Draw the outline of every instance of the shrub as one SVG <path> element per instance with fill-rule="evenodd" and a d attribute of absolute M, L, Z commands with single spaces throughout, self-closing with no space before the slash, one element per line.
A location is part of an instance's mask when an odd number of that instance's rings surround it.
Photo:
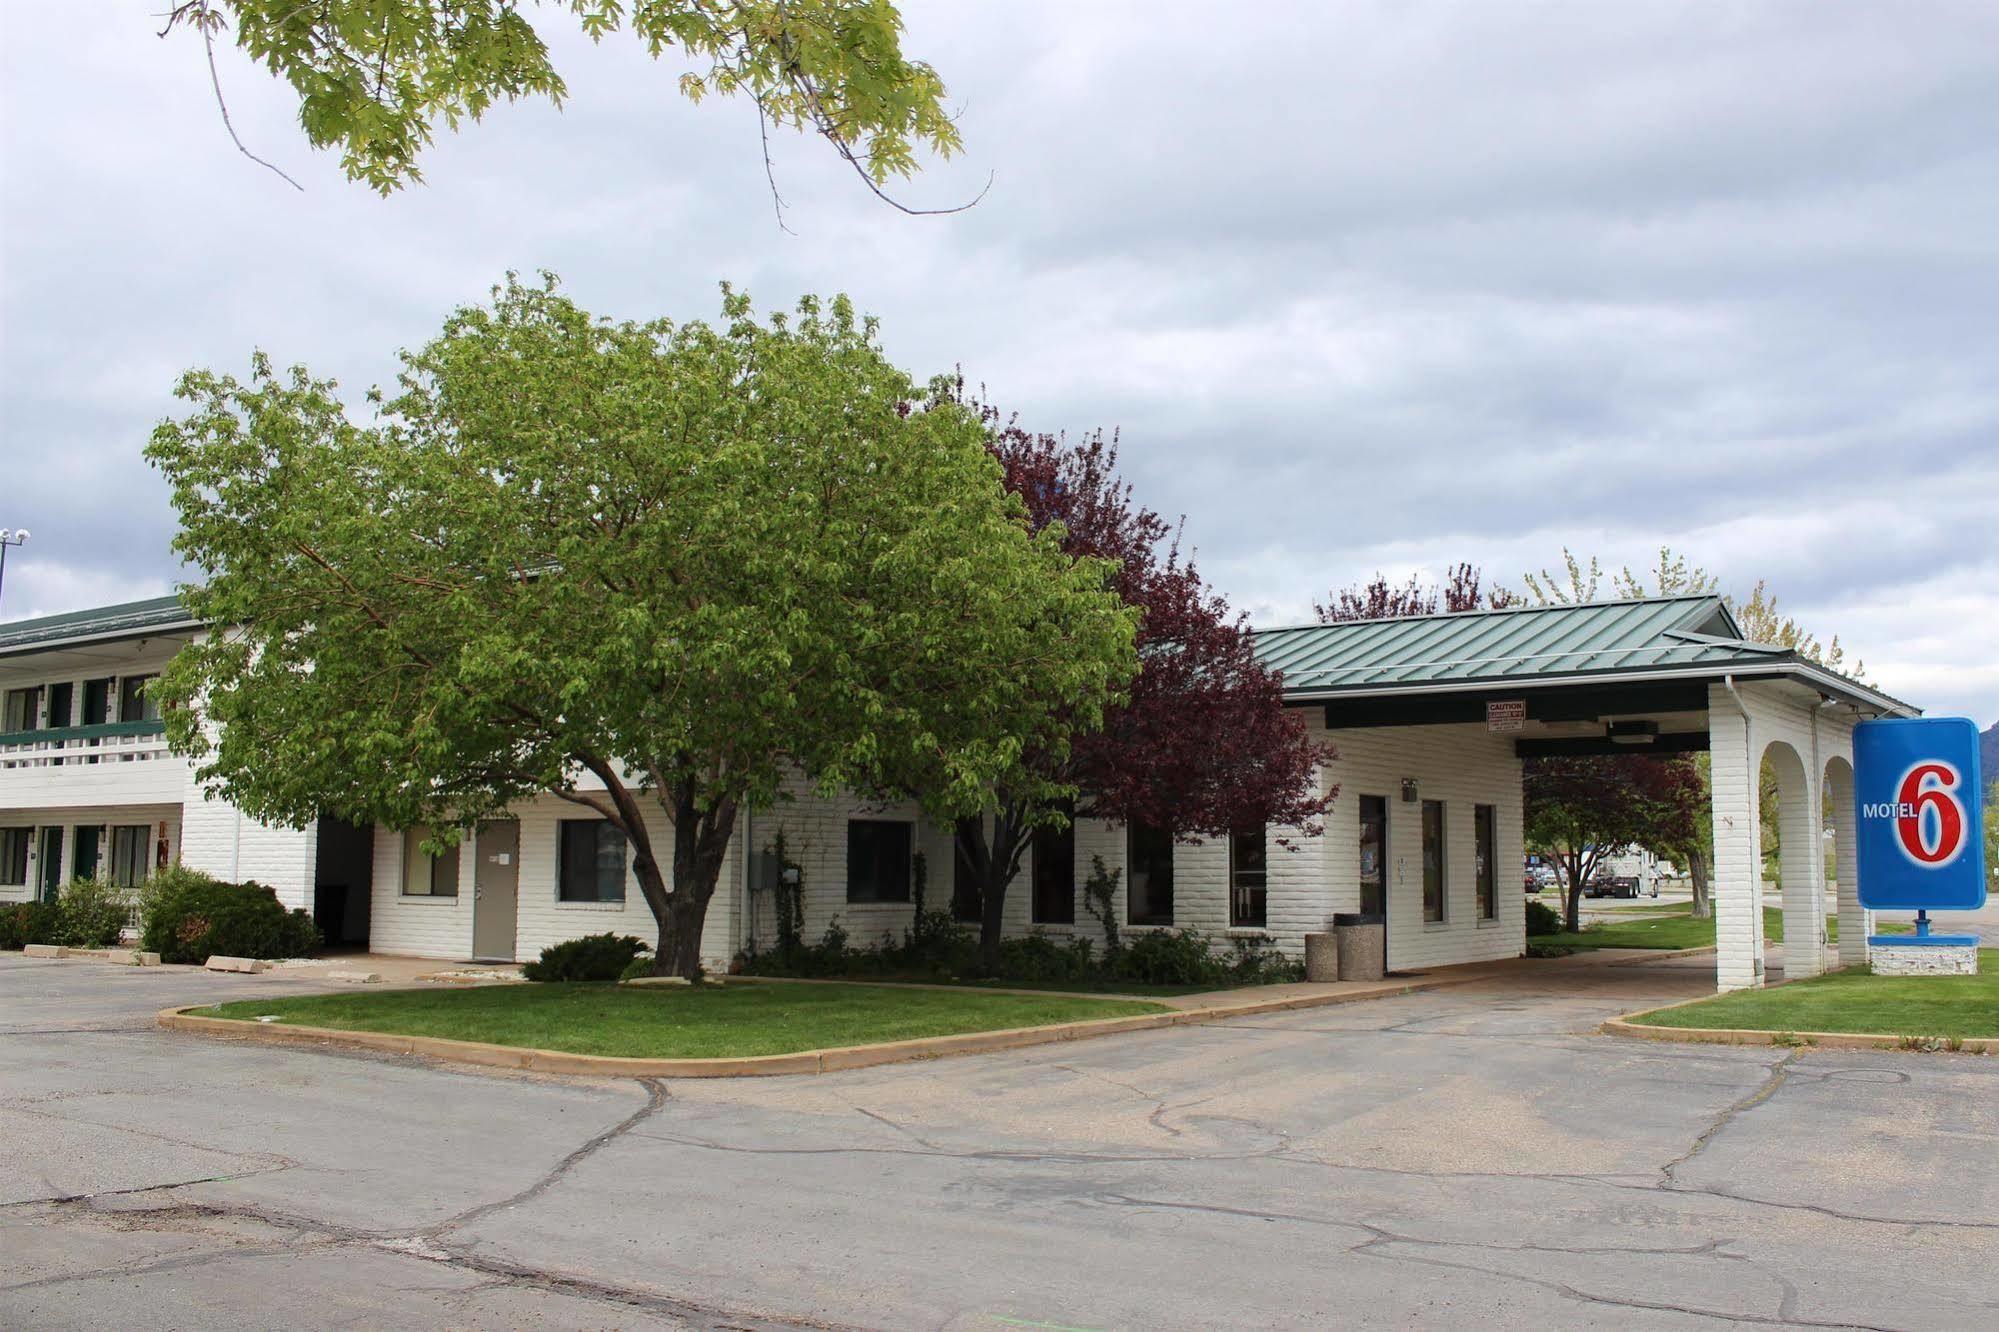
<path fill-rule="evenodd" d="M 1147 931 L 1135 934 L 1112 962 L 1112 975 L 1118 979 L 1154 985 L 1199 985 L 1218 984 L 1226 978 L 1227 969 L 1213 955 L 1206 937 L 1191 928 Z"/>
<path fill-rule="evenodd" d="M 93 879 L 77 879 L 62 887 L 55 905 L 54 943 L 77 948 L 104 948 L 116 943 L 130 918 L 131 898 L 127 891 L 115 885 Z"/>
<path fill-rule="evenodd" d="M 977 936 L 956 921 L 947 911 L 923 912 L 914 921 L 901 946 L 884 950 L 885 960 L 891 968 L 936 975 L 954 976 L 968 973 L 976 968 L 978 957 Z"/>
<path fill-rule="evenodd" d="M 19 950 L 28 944 L 54 943 L 58 915 L 52 904 L 40 901 L 27 901 L 0 905 L 0 948 Z"/>
<path fill-rule="evenodd" d="M 1530 901 L 1525 904 L 1525 933 L 1530 936 L 1554 935 L 1561 932 L 1562 922 L 1559 913 L 1546 904 L 1538 901 Z"/>
<path fill-rule="evenodd" d="M 1037 932 L 1002 940 L 999 947 L 999 975 L 1005 979 L 1037 982 L 1082 980 L 1094 976 L 1092 941 L 1079 936 L 1060 943 L 1046 935 Z"/>
<path fill-rule="evenodd" d="M 1525 948 L 1525 956 L 1532 958 L 1556 958 L 1569 956 L 1578 950 L 1573 946 L 1564 944 L 1540 942 L 1529 942 Z"/>
<path fill-rule="evenodd" d="M 1258 937 L 1237 937 L 1232 940 L 1234 955 L 1226 961 L 1228 983 L 1235 985 L 1271 984 L 1305 980 L 1304 960 L 1287 956 L 1276 949 L 1269 939 Z"/>
<path fill-rule="evenodd" d="M 650 951 L 649 945 L 634 936 L 604 933 L 567 940 L 544 948 L 539 959 L 523 966 L 522 973 L 527 980 L 537 982 L 619 981 L 639 955 Z"/>
<path fill-rule="evenodd" d="M 273 890 L 252 882 L 234 885 L 178 865 L 158 872 L 142 894 L 142 948 L 159 953 L 163 962 L 200 965 L 216 954 L 270 959 L 307 955 L 319 945 L 318 931 L 305 911 L 286 911 Z"/>
<path fill-rule="evenodd" d="M 1100 855 L 1092 855 L 1092 871 L 1083 885 L 1083 897 L 1087 913 L 1099 922 L 1103 933 L 1105 957 L 1109 958 L 1119 952 L 1122 945 L 1119 926 L 1113 902 L 1122 872 L 1108 867 Z"/>

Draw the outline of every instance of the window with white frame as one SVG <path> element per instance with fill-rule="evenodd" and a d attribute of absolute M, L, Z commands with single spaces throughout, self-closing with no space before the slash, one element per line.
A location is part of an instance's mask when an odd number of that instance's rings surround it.
<path fill-rule="evenodd" d="M 462 847 L 455 845 L 444 848 L 435 856 L 424 849 L 424 845 L 435 833 L 430 825 L 416 825 L 404 831 L 402 895 L 414 897 L 456 897 L 458 893 L 460 853 Z"/>
<path fill-rule="evenodd" d="M 848 822 L 846 881 L 846 900 L 850 903 L 868 903 L 909 902 L 911 895 L 912 848 L 912 824 L 906 821 L 855 819 Z"/>
<path fill-rule="evenodd" d="M 558 893 L 559 901 L 621 903 L 626 899 L 626 862 L 627 840 L 623 832 L 604 819 L 568 819 L 560 821 L 558 841 L 559 876 Z"/>
<path fill-rule="evenodd" d="M 1032 835 L 1032 865 L 1031 922 L 1038 924 L 1074 924 L 1076 919 L 1075 826 L 1073 802 L 1064 802 L 1062 809 L 1066 821 L 1059 828 L 1047 825 L 1036 828 Z"/>
<path fill-rule="evenodd" d="M 1165 829 L 1134 824 L 1128 830 L 1127 887 L 1127 922 L 1134 926 L 1158 925 L 1169 926 L 1174 923 L 1174 866 L 1172 834 Z"/>
<path fill-rule="evenodd" d="M 0 828 L 0 886 L 25 886 L 28 882 L 28 865 L 33 829 L 28 827 Z"/>
<path fill-rule="evenodd" d="M 120 825 L 111 828 L 109 865 L 107 875 L 110 882 L 123 887 L 132 887 L 143 883 L 149 875 L 152 861 L 152 830 L 150 825 Z"/>
<path fill-rule="evenodd" d="M 118 721 L 123 722 L 160 720 L 161 711 L 154 686 L 159 678 L 157 674 L 123 676 L 119 683 Z"/>
<path fill-rule="evenodd" d="M 1478 918 L 1483 921 L 1497 920 L 1498 915 L 1497 869 L 1495 852 L 1496 818 L 1495 806 L 1487 804 L 1475 805 L 1474 815 L 1476 848 L 1475 869 Z"/>
<path fill-rule="evenodd" d="M 12 733 L 31 731 L 39 728 L 43 687 L 38 685 L 7 690 L 0 704 L 0 731 Z"/>
<path fill-rule="evenodd" d="M 1447 920 L 1446 883 L 1445 806 L 1443 801 L 1423 800 L 1421 809 L 1424 922 L 1441 923 Z"/>
<path fill-rule="evenodd" d="M 1264 928 L 1267 923 L 1267 841 L 1265 825 L 1260 824 L 1232 831 L 1229 838 L 1230 924 L 1231 928 Z"/>

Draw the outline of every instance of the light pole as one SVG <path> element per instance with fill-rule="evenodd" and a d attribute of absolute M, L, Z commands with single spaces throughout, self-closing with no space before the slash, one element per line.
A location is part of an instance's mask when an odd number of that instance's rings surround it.
<path fill-rule="evenodd" d="M 9 532 L 0 529 L 0 590 L 4 590 L 4 572 L 6 554 L 8 547 L 25 545 L 30 537 L 29 531 L 24 528 Z"/>

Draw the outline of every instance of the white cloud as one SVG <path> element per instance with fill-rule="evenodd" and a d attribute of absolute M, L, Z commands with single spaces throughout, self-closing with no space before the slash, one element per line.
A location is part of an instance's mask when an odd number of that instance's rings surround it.
<path fill-rule="evenodd" d="M 995 177 L 987 202 L 955 218 L 906 219 L 871 200 L 817 143 L 780 137 L 774 154 L 795 237 L 777 230 L 751 112 L 727 101 L 691 108 L 631 42 L 584 43 L 544 10 L 572 101 L 503 107 L 427 155 L 428 186 L 379 200 L 304 146 L 285 92 L 233 53 L 222 68 L 238 129 L 308 187 L 301 195 L 238 156 L 216 118 L 197 44 L 152 36 L 156 23 L 128 3 L 19 9 L 0 53 L 3 518 L 34 527 L 49 572 L 10 577 L 5 615 L 162 590 L 174 576 L 165 493 L 137 456 L 186 365 L 240 370 L 253 346 L 359 386 L 393 374 L 394 355 L 511 269 L 561 271 L 581 301 L 615 317 L 712 317 L 722 277 L 779 306 L 803 291 L 846 290 L 882 318 L 889 350 L 919 375 L 957 366 L 1036 427 L 1122 426 L 1127 468 L 1155 507 L 1183 513 L 1208 575 L 1258 617 L 1297 619 L 1331 586 L 1470 559 L 1504 582 L 1573 548 L 1640 565 L 1668 543 L 1745 589 L 1761 577 L 1821 636 L 1839 633 L 1882 684 L 1932 709 L 1999 716 L 1992 626 L 1999 623 L 1999 387 L 1999 10 L 1986 3 L 1928 3 L 1918 24 L 1896 8 L 1852 3 L 1236 6 L 1142 3 L 960 5 L 907 0 L 908 44 L 948 79 L 969 151 L 900 189 L 914 203 L 956 203 Z"/>

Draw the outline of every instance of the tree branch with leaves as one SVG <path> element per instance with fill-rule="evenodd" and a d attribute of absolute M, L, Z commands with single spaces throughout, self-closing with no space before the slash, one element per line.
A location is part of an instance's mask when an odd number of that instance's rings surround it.
<path fill-rule="evenodd" d="M 698 66 L 679 75 L 678 90 L 696 104 L 711 95 L 748 97 L 756 105 L 761 133 L 771 125 L 818 135 L 881 198 L 906 212 L 943 211 L 906 208 L 884 193 L 887 183 L 914 175 L 919 150 L 950 157 L 963 146 L 936 70 L 902 52 L 903 20 L 889 0 L 549 0 L 535 7 L 507 0 L 181 0 L 167 11 L 161 37 L 186 28 L 201 35 L 212 83 L 230 136 L 247 156 L 278 171 L 243 145 L 229 119 L 213 54 L 218 37 L 235 45 L 291 87 L 298 99 L 300 125 L 314 148 L 339 150 L 344 173 L 385 195 L 424 178 L 418 162 L 440 123 L 453 131 L 504 101 L 543 97 L 560 107 L 570 93 L 528 11 L 535 8 L 565 13 L 594 43 L 626 31 L 657 61 L 673 54 Z"/>

